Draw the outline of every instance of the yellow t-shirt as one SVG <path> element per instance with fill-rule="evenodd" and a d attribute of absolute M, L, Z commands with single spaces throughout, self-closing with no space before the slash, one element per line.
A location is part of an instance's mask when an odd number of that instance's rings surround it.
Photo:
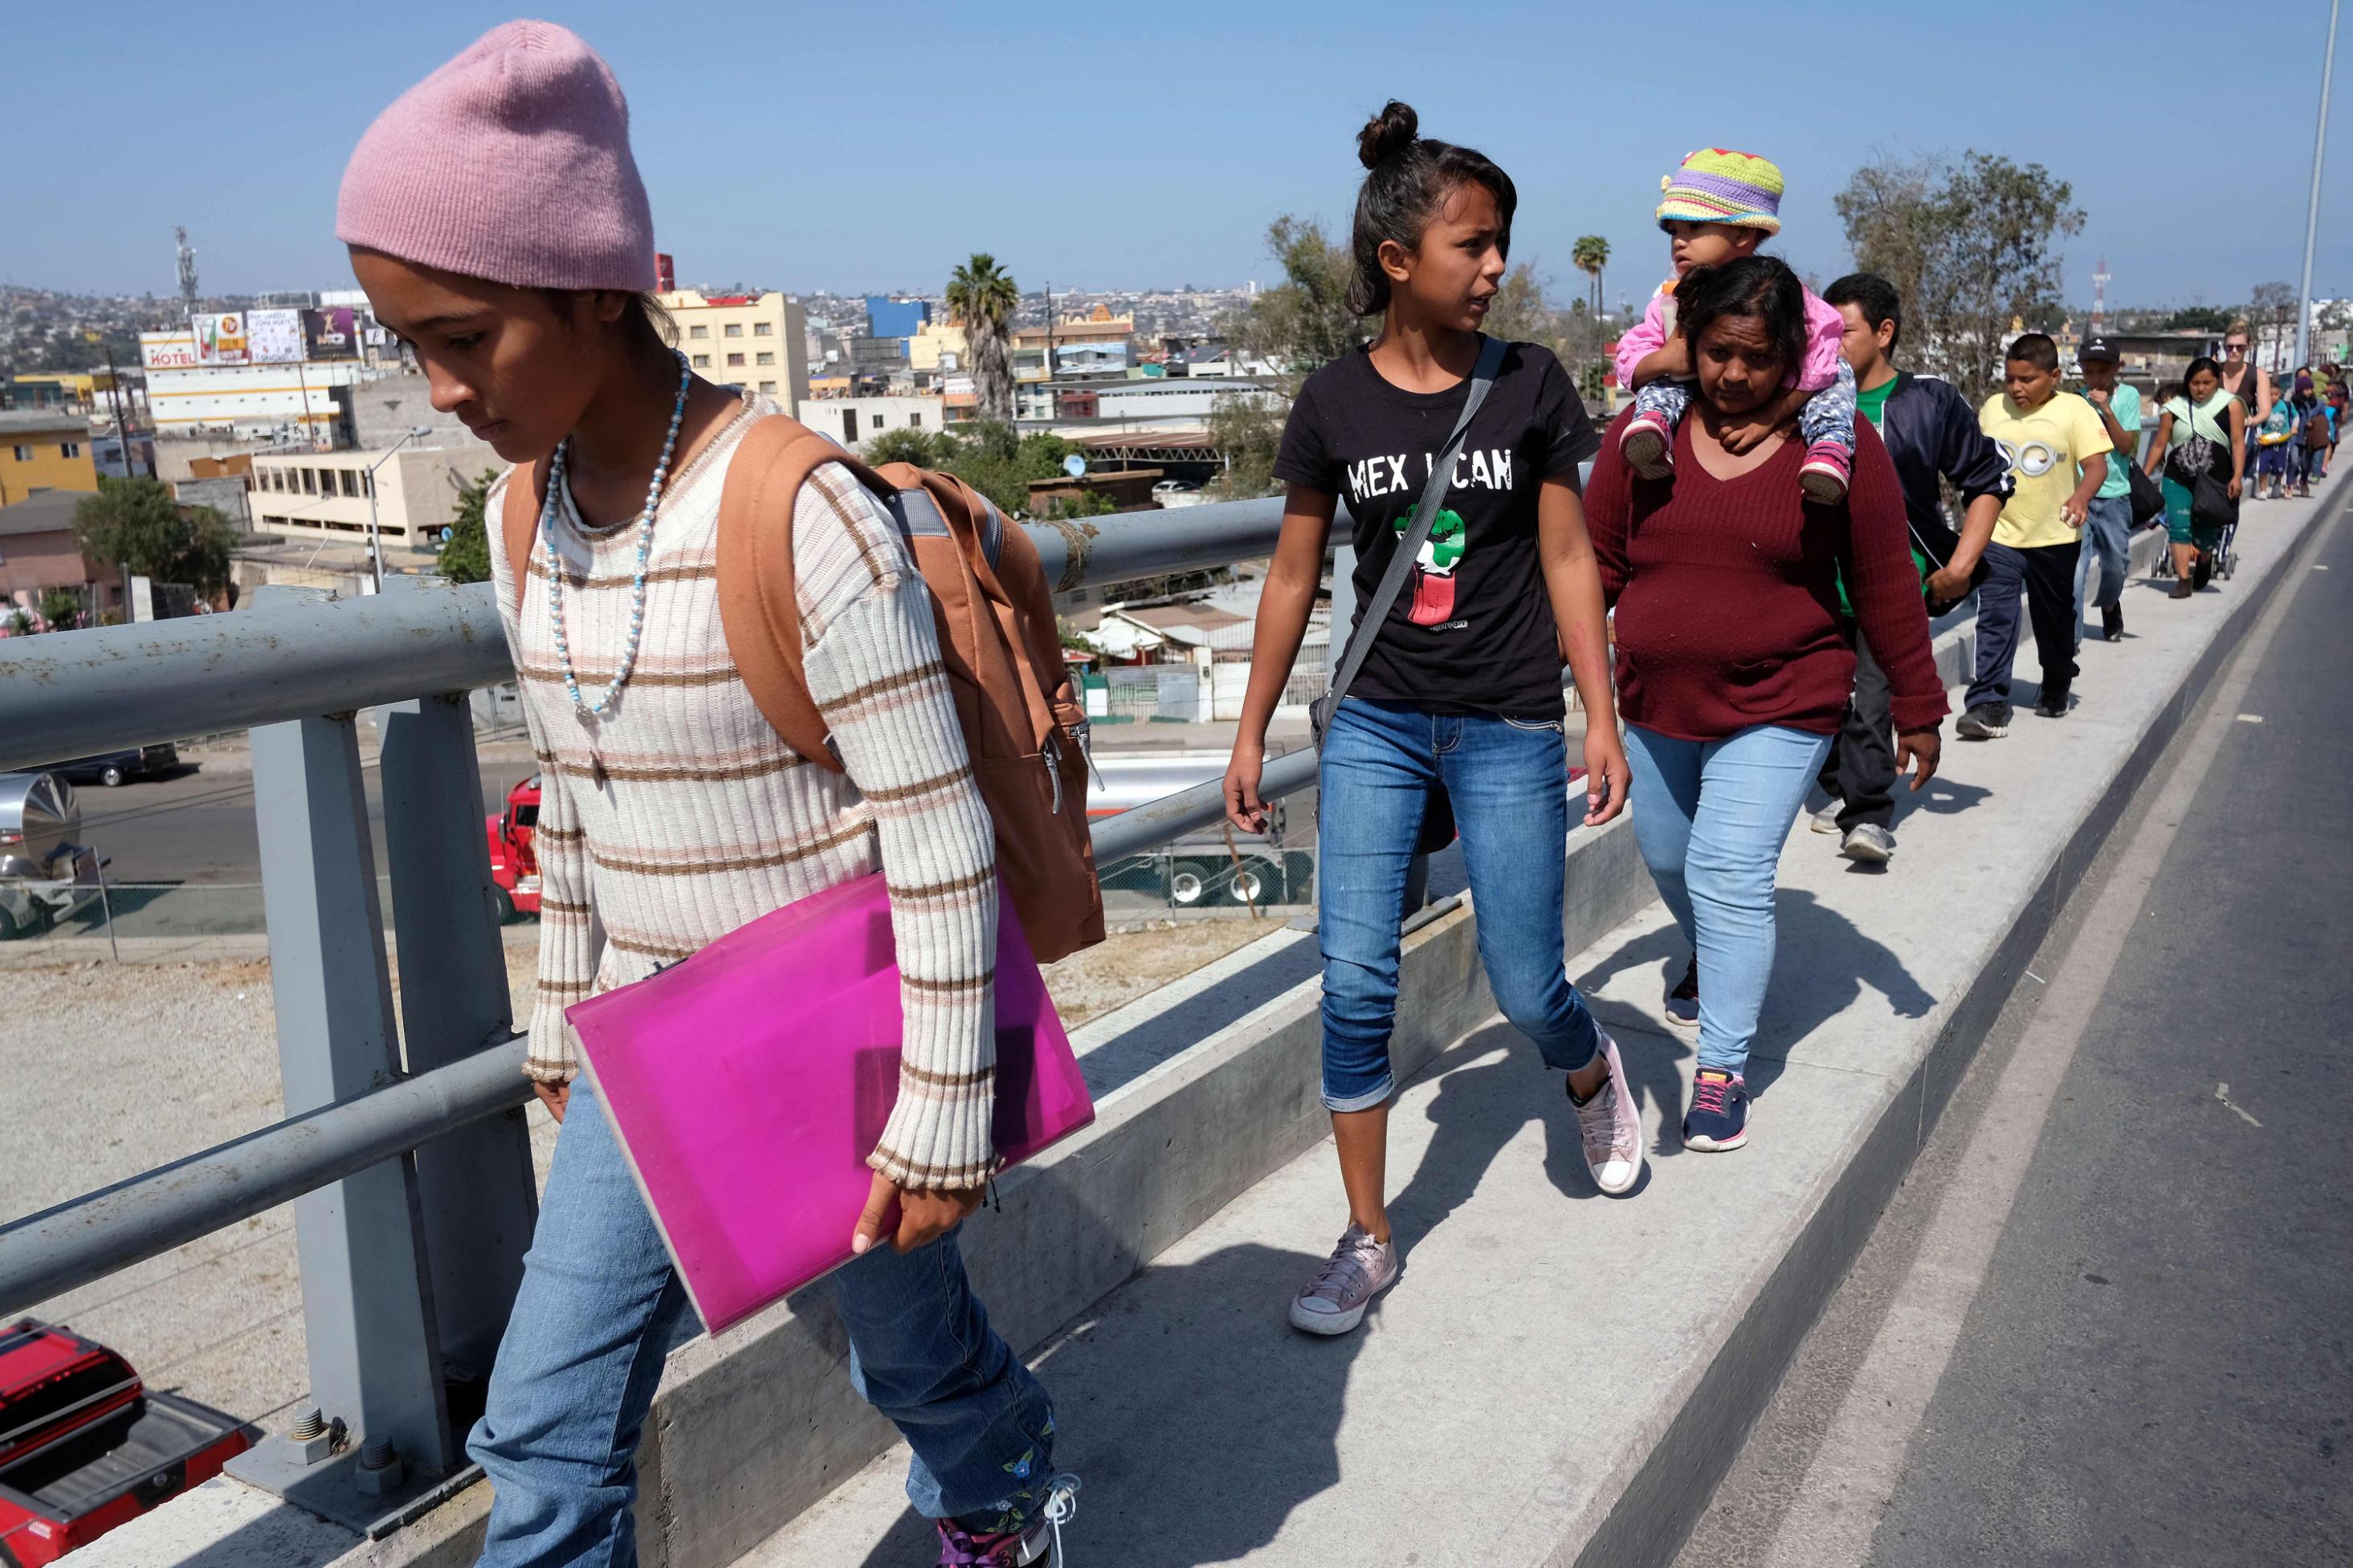
<path fill-rule="evenodd" d="M 2017 549 L 2077 542 L 2082 532 L 2062 520 L 2062 506 L 2079 482 L 2081 466 L 2094 456 L 2111 452 L 2114 447 L 2095 410 L 2081 395 L 2062 390 L 2036 409 L 2023 409 L 2002 392 L 1989 398 L 1979 410 L 1980 429 L 1999 445 L 2010 463 L 2015 488 L 1993 534 L 1995 542 Z"/>

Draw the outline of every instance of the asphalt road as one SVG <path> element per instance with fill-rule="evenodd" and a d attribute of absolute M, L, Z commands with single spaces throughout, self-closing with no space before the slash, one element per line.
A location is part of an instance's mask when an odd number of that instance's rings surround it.
<path fill-rule="evenodd" d="M 2232 668 L 2134 810 L 2147 816 L 2082 884 L 2024 984 L 1678 1561 L 1682 1565 L 2190 1564 L 2340 1565 L 2353 1561 L 2353 1153 L 2344 1121 L 2353 972 L 2353 523 L 2338 522 L 2303 563 Z"/>

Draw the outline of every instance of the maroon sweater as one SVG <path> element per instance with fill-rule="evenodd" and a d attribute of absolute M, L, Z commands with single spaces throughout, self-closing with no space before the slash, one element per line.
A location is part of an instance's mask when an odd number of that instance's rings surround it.
<path fill-rule="evenodd" d="M 1584 500 L 1607 599 L 1614 607 L 1619 706 L 1627 721 L 1672 738 L 1711 742 L 1760 722 L 1834 734 L 1851 690 L 1856 664 L 1835 585 L 1841 567 L 1864 637 L 1889 680 L 1896 730 L 1935 729 L 1948 707 L 1934 659 L 1918 572 L 1911 556 L 1901 483 L 1876 430 L 1858 418 L 1852 479 L 1845 506 L 1806 503 L 1799 482 L 1804 444 L 1789 439 L 1760 467 L 1728 482 L 1710 476 L 1691 450 L 1701 420 L 1695 407 L 1677 428 L 1674 478 L 1651 482 L 1633 477 L 1619 456 L 1619 437 L 1631 410 L 1611 425 Z"/>

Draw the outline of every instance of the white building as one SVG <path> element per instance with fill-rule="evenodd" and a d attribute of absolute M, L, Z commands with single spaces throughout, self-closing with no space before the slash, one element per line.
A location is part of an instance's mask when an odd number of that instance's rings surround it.
<path fill-rule="evenodd" d="M 1271 396 L 1255 383 L 1232 377 L 1207 377 L 1198 380 L 1190 376 L 1176 379 L 1153 378 L 1102 383 L 1092 388 L 1096 395 L 1096 426 L 1117 424 L 1127 429 L 1196 428 L 1204 426 L 1219 399 L 1239 397 L 1266 401 Z"/>
<path fill-rule="evenodd" d="M 800 403 L 795 416 L 802 425 L 854 447 L 889 430 L 910 428 L 934 434 L 945 428 L 944 396 L 937 395 L 883 395 L 814 398 Z"/>
<path fill-rule="evenodd" d="M 495 464 L 466 451 L 408 447 L 396 450 L 387 461 L 380 450 L 255 455 L 252 458 L 251 515 L 254 530 L 262 533 L 365 547 L 374 497 L 377 529 L 387 558 L 438 551 L 440 531 L 454 519 L 460 489 Z"/>
<path fill-rule="evenodd" d="M 358 359 L 259 363 L 203 363 L 194 331 L 142 332 L 142 358 L 146 369 L 147 403 L 158 435 L 222 432 L 242 437 L 280 437 L 331 442 L 348 430 L 348 393 L 342 390 L 375 374 Z"/>

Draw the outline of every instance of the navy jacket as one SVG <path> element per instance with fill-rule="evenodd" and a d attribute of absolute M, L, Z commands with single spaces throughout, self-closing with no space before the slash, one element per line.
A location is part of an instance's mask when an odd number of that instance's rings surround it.
<path fill-rule="evenodd" d="M 1938 570 L 1949 562 L 1960 537 L 1944 512 L 1939 479 L 1950 481 L 1961 493 L 1964 509 L 1980 496 L 1994 495 L 2007 500 L 2015 489 L 2008 460 L 1998 444 L 1983 433 L 1975 410 L 1954 386 L 1939 378 L 1900 372 L 1883 406 L 1881 435 L 1899 475 L 1914 545 Z"/>

